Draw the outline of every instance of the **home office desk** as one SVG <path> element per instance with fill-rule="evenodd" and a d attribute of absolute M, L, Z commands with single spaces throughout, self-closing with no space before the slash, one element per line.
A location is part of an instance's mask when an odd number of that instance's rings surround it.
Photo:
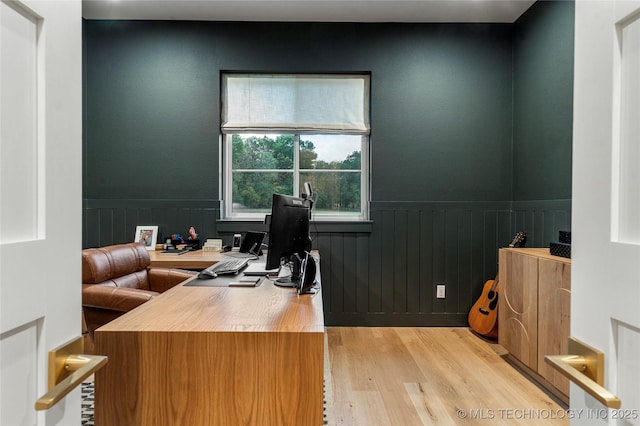
<path fill-rule="evenodd" d="M 95 426 L 253 425 L 321 425 L 323 420 L 323 393 L 324 329 L 322 295 L 298 295 L 294 289 L 278 287 L 268 280 L 257 287 L 215 287 L 179 285 L 95 331 L 96 353 L 109 356 L 107 366 L 95 374 Z"/>
<path fill-rule="evenodd" d="M 149 251 L 150 258 L 152 267 L 165 267 L 172 268 L 195 269 L 204 269 L 223 259 L 226 255 L 217 251 L 206 251 L 202 249 L 178 255 L 162 253 L 162 250 Z"/>

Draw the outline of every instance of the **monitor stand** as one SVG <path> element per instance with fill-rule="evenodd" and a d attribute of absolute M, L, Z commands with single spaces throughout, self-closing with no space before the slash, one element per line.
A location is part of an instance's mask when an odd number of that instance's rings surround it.
<path fill-rule="evenodd" d="M 316 272 L 316 266 L 314 258 L 306 251 L 302 256 L 295 254 L 290 257 L 288 262 L 284 262 L 281 266 L 278 274 L 278 278 L 274 281 L 275 285 L 283 287 L 296 288 L 299 294 L 314 294 L 318 291 L 315 287 L 316 282 L 315 278 Z"/>
<path fill-rule="evenodd" d="M 291 262 L 284 262 L 280 267 L 278 274 L 278 278 L 274 282 L 274 284 L 281 287 L 285 287 L 296 288 L 298 287 L 298 283 L 292 279 L 293 274 L 292 273 Z"/>

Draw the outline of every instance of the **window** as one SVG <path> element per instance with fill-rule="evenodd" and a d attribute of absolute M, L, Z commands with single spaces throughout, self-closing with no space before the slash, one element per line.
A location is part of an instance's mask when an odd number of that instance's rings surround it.
<path fill-rule="evenodd" d="M 270 211 L 273 192 L 300 196 L 305 182 L 311 183 L 315 196 L 313 220 L 364 220 L 368 218 L 369 79 L 368 75 L 268 75 L 224 74 L 223 79 L 222 127 L 224 146 L 224 217 L 228 219 L 247 219 L 262 220 Z"/>

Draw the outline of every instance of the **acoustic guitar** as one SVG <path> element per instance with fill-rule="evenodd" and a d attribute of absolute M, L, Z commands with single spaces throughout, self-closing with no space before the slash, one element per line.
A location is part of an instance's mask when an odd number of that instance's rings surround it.
<path fill-rule="evenodd" d="M 498 321 L 497 323 L 498 313 L 497 307 L 498 301 L 498 295 L 499 283 L 497 274 L 495 279 L 486 281 L 481 295 L 471 309 L 468 316 L 468 322 L 471 329 L 481 335 L 494 340 L 498 338 Z"/>
<path fill-rule="evenodd" d="M 497 274 L 494 280 L 489 280 L 484 284 L 482 293 L 469 312 L 468 319 L 469 325 L 472 330 L 481 335 L 494 340 L 498 338 L 498 312 L 497 310 L 498 302 L 499 282 Z M 510 247 L 524 247 L 526 240 L 526 232 L 522 231 L 516 234 L 509 246 Z"/>
<path fill-rule="evenodd" d="M 527 239 L 527 235 L 525 231 L 519 231 L 514 237 L 512 241 L 509 245 L 510 249 L 511 248 L 525 247 Z"/>

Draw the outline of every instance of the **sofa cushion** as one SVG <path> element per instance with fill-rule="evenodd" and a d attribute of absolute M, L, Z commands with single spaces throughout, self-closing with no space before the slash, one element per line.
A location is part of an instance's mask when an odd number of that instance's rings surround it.
<path fill-rule="evenodd" d="M 127 244 L 113 245 L 109 247 L 85 249 L 82 253 L 82 283 L 95 284 L 111 280 L 141 271 L 146 275 L 146 269 L 150 264 L 149 254 L 143 244 L 139 243 L 131 243 Z M 148 288 L 148 281 L 145 286 L 138 287 L 127 280 L 123 282 L 123 287 L 140 288 Z M 120 285 L 117 281 L 115 285 Z"/>
<path fill-rule="evenodd" d="M 84 317 L 89 335 L 93 338 L 95 329 L 100 327 L 119 317 L 123 314 L 141 305 L 150 300 L 159 293 L 155 292 L 130 288 L 118 288 L 111 282 L 108 284 L 82 284 L 83 311 Z"/>
<path fill-rule="evenodd" d="M 120 288 L 109 285 L 95 285 L 83 284 L 82 296 L 84 307 L 99 308 L 105 310 L 117 311 L 122 313 L 127 312 L 148 301 L 160 293 L 132 288 Z"/>
<path fill-rule="evenodd" d="M 195 272 L 171 268 L 153 267 L 148 269 L 149 289 L 161 293 L 188 279 L 192 278 L 198 274 Z"/>
<path fill-rule="evenodd" d="M 115 278 L 111 280 L 117 287 L 124 288 L 151 290 L 149 281 L 148 270 L 144 270 L 135 272 L 130 274 Z"/>

